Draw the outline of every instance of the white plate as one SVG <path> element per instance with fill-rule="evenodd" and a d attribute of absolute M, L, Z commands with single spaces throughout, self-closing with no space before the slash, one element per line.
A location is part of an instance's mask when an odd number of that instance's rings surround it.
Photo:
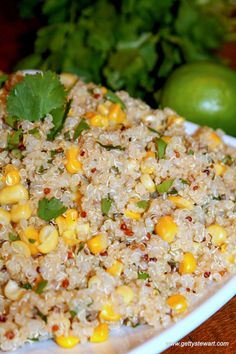
<path fill-rule="evenodd" d="M 93 344 L 79 345 L 70 351 L 62 349 L 56 345 L 53 341 L 49 341 L 31 344 L 28 344 L 16 352 L 16 354 L 65 354 L 63 353 L 83 354 L 157 354 L 163 351 L 176 342 L 185 336 L 205 321 L 217 311 L 236 294 L 236 274 L 227 279 L 224 283 L 212 288 L 210 292 L 196 304 L 194 309 L 184 318 L 173 325 L 159 332 L 147 326 L 141 326 L 134 329 L 123 326 L 120 330 L 112 331 L 110 338 L 107 342 L 99 344 Z M 236 147 L 236 139 L 229 136 L 224 136 L 224 142 L 230 145 Z M 186 128 L 188 133 L 193 133 L 198 126 L 192 123 L 186 122 Z"/>

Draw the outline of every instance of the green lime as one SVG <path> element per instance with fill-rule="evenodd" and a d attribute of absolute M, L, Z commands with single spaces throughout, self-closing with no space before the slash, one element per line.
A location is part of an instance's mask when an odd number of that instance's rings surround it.
<path fill-rule="evenodd" d="M 201 62 L 199 63 L 185 64 L 174 71 L 167 80 L 161 93 L 161 103 L 162 107 L 169 107 L 188 120 L 192 121 L 201 125 L 207 125 L 216 128 L 220 128 L 231 135 L 236 135 L 236 72 L 227 67 L 219 64 L 208 62 Z"/>

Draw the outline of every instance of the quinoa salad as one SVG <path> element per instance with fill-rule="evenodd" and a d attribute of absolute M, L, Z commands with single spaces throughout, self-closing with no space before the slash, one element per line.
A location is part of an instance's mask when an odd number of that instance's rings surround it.
<path fill-rule="evenodd" d="M 20 72 L 10 75 L 0 75 L 0 322 L 0 350 L 5 351 L 15 350 L 25 344 L 52 338 L 60 347 L 71 348 L 79 343 L 106 341 L 110 331 L 123 325 L 135 327 L 144 323 L 159 329 L 169 325 L 187 314 L 214 284 L 220 283 L 235 272 L 236 244 L 236 149 L 225 145 L 222 138 L 223 133 L 203 126 L 192 136 L 185 132 L 184 119 L 168 108 L 154 110 L 142 101 L 130 97 L 127 92 L 112 92 L 104 87 L 85 83 L 71 74 L 57 75 L 49 71 L 26 76 Z"/>

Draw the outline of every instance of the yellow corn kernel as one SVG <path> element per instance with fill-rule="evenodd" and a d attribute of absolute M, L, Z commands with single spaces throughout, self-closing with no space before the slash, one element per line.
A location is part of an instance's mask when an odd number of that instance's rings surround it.
<path fill-rule="evenodd" d="M 142 161 L 141 164 L 140 169 L 141 167 L 141 172 L 144 174 L 152 174 L 155 170 L 154 166 L 153 165 L 153 160 L 151 159 L 155 158 L 155 153 L 152 151 L 148 151 Z"/>
<path fill-rule="evenodd" d="M 134 297 L 134 293 L 131 287 L 124 285 L 120 286 L 119 285 L 116 289 L 116 293 L 120 295 L 122 298 L 125 304 L 128 305 L 131 301 L 132 303 L 132 301 Z"/>
<path fill-rule="evenodd" d="M 63 232 L 62 235 L 63 240 L 67 245 L 72 246 L 76 245 L 76 244 L 80 243 L 80 240 L 76 238 L 76 235 L 74 231 L 70 230 L 67 230 Z"/>
<path fill-rule="evenodd" d="M 63 335 L 55 337 L 55 341 L 59 346 L 63 348 L 70 349 L 76 346 L 80 341 L 80 339 L 78 337 L 74 336 L 64 336 Z"/>
<path fill-rule="evenodd" d="M 16 281 L 10 280 L 9 280 L 4 289 L 4 293 L 7 298 L 13 301 L 19 300 L 22 295 L 23 295 L 24 291 L 24 290 L 19 287 Z"/>
<path fill-rule="evenodd" d="M 5 170 L 5 174 L 3 178 L 3 181 L 6 185 L 11 186 L 15 185 L 19 183 L 21 179 L 18 169 L 13 165 L 9 165 L 11 164 L 7 165 L 6 164 Z"/>
<path fill-rule="evenodd" d="M 222 176 L 225 172 L 227 168 L 223 163 L 219 162 L 218 163 L 214 165 L 215 175 L 216 176 Z"/>
<path fill-rule="evenodd" d="M 224 256 L 225 260 L 232 264 L 236 263 L 235 262 L 235 256 L 233 254 L 225 253 Z"/>
<path fill-rule="evenodd" d="M 38 249 L 41 253 L 46 254 L 56 249 L 58 243 L 58 239 L 59 237 L 58 232 L 54 226 L 50 225 L 46 225 L 40 230 L 39 237 L 40 244 L 38 247 Z"/>
<path fill-rule="evenodd" d="M 126 218 L 129 218 L 135 220 L 139 220 L 141 218 L 141 214 L 140 213 L 131 211 L 132 210 L 125 209 L 124 214 Z"/>
<path fill-rule="evenodd" d="M 184 198 L 180 196 L 169 196 L 168 199 L 169 200 L 172 202 L 179 208 L 191 210 L 194 208 L 194 205 L 192 201 Z"/>
<path fill-rule="evenodd" d="M 102 115 L 97 114 L 92 118 L 90 120 L 90 125 L 94 127 L 104 128 L 108 127 L 108 118 L 106 116 L 102 116 Z"/>
<path fill-rule="evenodd" d="M 102 320 L 114 322 L 119 321 L 119 320 L 121 317 L 121 315 L 115 312 L 111 303 L 106 303 L 108 304 L 105 304 L 99 314 L 99 318 Z"/>
<path fill-rule="evenodd" d="M 120 260 L 115 260 L 112 265 L 112 266 L 106 269 L 107 272 L 114 276 L 120 276 L 122 272 L 124 267 L 122 262 L 118 261 Z"/>
<path fill-rule="evenodd" d="M 225 253 L 227 248 L 227 244 L 223 243 L 220 248 L 221 253 Z"/>
<path fill-rule="evenodd" d="M 31 252 L 31 255 L 35 255 L 38 254 L 38 250 L 37 247 L 39 243 L 39 233 L 33 226 L 29 226 L 21 232 L 19 233 L 21 240 L 27 244 L 28 244 L 29 247 Z"/>
<path fill-rule="evenodd" d="M 169 136 L 163 136 L 160 138 L 168 144 L 171 140 L 172 138 Z"/>
<path fill-rule="evenodd" d="M 126 116 L 122 109 L 121 110 L 120 104 L 116 103 L 113 103 L 110 105 L 108 117 L 109 119 L 110 120 L 118 124 L 123 123 L 124 120 Z"/>
<path fill-rule="evenodd" d="M 167 125 L 170 126 L 173 124 L 180 124 L 185 120 L 181 117 L 179 117 L 175 115 L 172 115 L 168 117 L 167 121 Z"/>
<path fill-rule="evenodd" d="M 83 115 L 88 119 L 90 119 L 97 115 L 97 113 L 95 112 L 87 112 Z"/>
<path fill-rule="evenodd" d="M 60 80 L 62 84 L 63 84 L 65 88 L 71 88 L 78 80 L 78 76 L 74 74 L 68 73 L 61 73 L 60 76 Z"/>
<path fill-rule="evenodd" d="M 2 208 L 0 208 L 0 224 L 2 225 L 6 225 L 10 224 L 11 218 L 11 217 L 9 212 Z"/>
<path fill-rule="evenodd" d="M 59 231 L 60 235 L 61 234 L 65 231 L 67 227 L 66 218 L 62 216 L 58 216 L 55 220 L 56 223 L 58 227 Z"/>
<path fill-rule="evenodd" d="M 108 91 L 106 87 L 102 86 L 101 88 L 101 92 L 104 96 L 107 92 Z"/>
<path fill-rule="evenodd" d="M 19 240 L 18 242 L 18 240 L 13 242 L 12 241 L 11 246 L 12 248 L 15 253 L 22 255 L 28 258 L 29 257 L 31 256 L 30 248 L 29 247 L 25 242 Z"/>
<path fill-rule="evenodd" d="M 17 222 L 24 219 L 27 220 L 31 217 L 32 213 L 32 211 L 30 207 L 29 203 L 24 203 L 26 204 L 17 205 L 13 205 L 11 211 L 11 220 L 16 223 Z"/>
<path fill-rule="evenodd" d="M 183 259 L 180 263 L 179 268 L 179 273 L 182 274 L 192 273 L 196 270 L 197 264 L 197 263 L 192 253 L 188 252 L 184 254 Z"/>
<path fill-rule="evenodd" d="M 69 223 L 76 221 L 77 221 L 78 217 L 78 211 L 75 209 L 68 209 L 65 214 L 66 222 Z"/>
<path fill-rule="evenodd" d="M 211 132 L 209 137 L 209 141 L 208 145 L 211 150 L 213 150 L 219 147 L 223 143 L 221 139 L 217 134 L 218 133 L 212 132 Z"/>
<path fill-rule="evenodd" d="M 177 314 L 184 312 L 187 308 L 187 302 L 186 298 L 182 295 L 175 295 L 171 296 L 167 299 L 167 303 L 173 311 L 174 310 Z"/>
<path fill-rule="evenodd" d="M 77 159 L 79 152 L 79 147 L 75 146 L 71 146 L 67 151 L 66 153 L 66 157 L 67 161 L 66 164 L 66 168 L 68 173 L 73 174 L 80 172 L 82 170 L 82 166 L 81 162 Z"/>
<path fill-rule="evenodd" d="M 109 108 L 104 104 L 99 104 L 97 107 L 98 114 L 99 113 L 102 115 L 106 115 L 104 116 L 108 115 L 109 111 Z"/>
<path fill-rule="evenodd" d="M 100 287 L 102 283 L 100 278 L 96 275 L 95 275 L 91 277 L 90 277 L 88 281 L 88 286 L 89 288 L 96 287 Z"/>
<path fill-rule="evenodd" d="M 149 174 L 142 174 L 140 178 L 141 182 L 147 190 L 147 191 L 151 193 L 155 192 L 156 188 L 155 184 Z"/>
<path fill-rule="evenodd" d="M 89 240 L 87 242 L 88 247 L 91 253 L 92 252 L 94 254 L 98 254 L 105 251 L 108 245 L 108 239 L 106 234 L 100 233 L 93 237 Z"/>
<path fill-rule="evenodd" d="M 28 191 L 27 190 L 23 185 L 19 184 L 12 186 L 7 186 L 3 188 L 0 192 L 0 205 L 7 204 L 15 204 L 21 201 L 25 201 L 29 199 Z"/>
<path fill-rule="evenodd" d="M 212 236 L 212 239 L 211 240 L 213 244 L 219 246 L 223 244 L 227 238 L 227 233 L 225 229 L 221 226 L 218 224 L 211 224 L 207 229 L 208 233 Z"/>
<path fill-rule="evenodd" d="M 160 218 L 155 226 L 155 231 L 161 238 L 169 243 L 173 242 L 174 239 L 178 231 L 178 227 L 171 216 L 164 216 Z"/>
<path fill-rule="evenodd" d="M 109 329 L 107 324 L 105 323 L 101 323 L 95 328 L 94 329 L 93 335 L 90 338 L 90 342 L 95 343 L 103 342 L 106 341 L 109 335 Z"/>

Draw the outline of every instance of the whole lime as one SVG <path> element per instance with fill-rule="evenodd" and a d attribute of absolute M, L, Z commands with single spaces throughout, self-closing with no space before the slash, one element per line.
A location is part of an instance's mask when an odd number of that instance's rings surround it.
<path fill-rule="evenodd" d="M 208 62 L 200 62 L 194 63 L 186 64 L 176 69 L 167 80 L 161 93 L 161 103 L 162 107 L 169 107 L 188 120 L 192 121 L 201 125 L 207 125 L 216 128 L 220 128 L 232 135 L 236 135 L 236 72 L 227 67 L 219 64 Z"/>

